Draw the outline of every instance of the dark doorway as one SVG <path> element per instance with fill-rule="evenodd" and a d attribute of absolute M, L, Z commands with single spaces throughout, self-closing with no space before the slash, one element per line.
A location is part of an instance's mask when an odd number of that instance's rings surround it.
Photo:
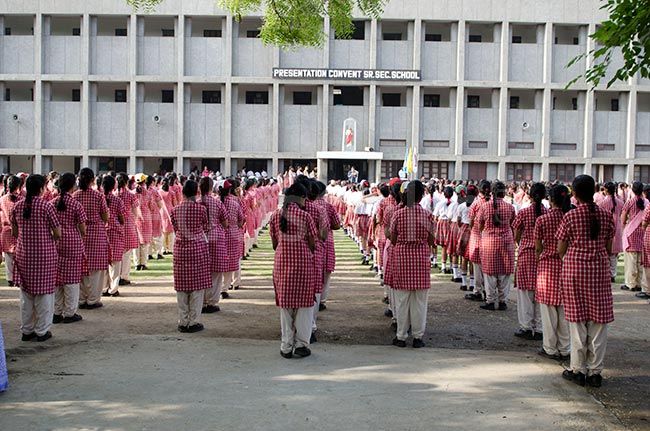
<path fill-rule="evenodd" d="M 163 174 L 169 172 L 173 172 L 174 170 L 174 159 L 172 158 L 162 158 L 161 161 L 160 170 L 160 174 Z"/>
<path fill-rule="evenodd" d="M 267 171 L 267 165 L 268 161 L 265 159 L 243 159 L 243 166 L 240 161 L 238 170 L 240 170 L 240 172 L 243 167 L 247 172 L 251 171 L 254 173 L 258 172 Z"/>
<path fill-rule="evenodd" d="M 221 160 L 219 159 L 202 159 L 201 162 L 201 170 L 205 167 L 207 167 L 210 171 L 214 172 L 221 171 Z"/>
<path fill-rule="evenodd" d="M 284 159 L 284 169 L 285 171 L 292 167 L 296 168 L 301 167 L 306 167 L 310 170 L 316 169 L 317 165 L 317 161 L 312 159 Z"/>
<path fill-rule="evenodd" d="M 479 181 L 483 179 L 486 179 L 487 175 L 487 163 L 481 162 L 468 162 L 468 178 L 475 181 Z"/>
<path fill-rule="evenodd" d="M 368 179 L 368 160 L 328 160 L 328 180 L 334 179 L 335 180 L 347 180 L 348 171 L 353 167 L 360 173 L 358 177 L 359 181 L 366 179 Z"/>

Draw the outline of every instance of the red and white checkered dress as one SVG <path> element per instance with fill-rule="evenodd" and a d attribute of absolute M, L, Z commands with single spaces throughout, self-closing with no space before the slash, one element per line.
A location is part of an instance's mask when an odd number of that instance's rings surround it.
<path fill-rule="evenodd" d="M 387 238 L 384 253 L 384 283 L 391 287 L 394 280 L 394 267 L 393 250 L 394 246 L 391 242 L 389 238 Z M 394 216 L 394 215 L 398 210 L 403 208 L 403 204 L 399 204 L 395 203 L 395 205 L 389 205 L 384 209 L 383 222 L 391 234 L 390 230 Z"/>
<path fill-rule="evenodd" d="M 162 226 L 162 233 L 173 233 L 173 227 L 169 215 L 174 207 L 175 195 L 170 189 L 169 191 L 159 190 L 164 206 L 161 210 Z"/>
<path fill-rule="evenodd" d="M 206 208 L 207 212 L 209 228 L 207 235 L 210 262 L 209 267 L 211 273 L 221 272 L 225 272 L 223 262 L 226 256 L 226 249 L 225 232 L 222 224 L 226 219 L 226 214 L 225 209 L 220 200 L 214 198 L 213 196 L 207 195 L 201 197 L 200 203 Z"/>
<path fill-rule="evenodd" d="M 476 198 L 469 209 L 469 218 L 472 222 L 472 224 L 468 246 L 469 259 L 472 263 L 481 264 L 480 255 L 481 238 L 482 236 L 478 221 L 478 216 L 483 205 L 490 203 L 482 198 Z"/>
<path fill-rule="evenodd" d="M 644 268 L 650 268 L 650 227 L 649 227 L 644 230 L 643 252 L 642 259 L 642 264 Z M 644 211 L 644 217 L 643 224 L 646 224 L 650 226 L 650 210 L 650 206 Z"/>
<path fill-rule="evenodd" d="M 536 219 L 535 212 L 535 206 L 532 205 L 521 210 L 516 216 L 512 225 L 513 231 L 521 231 L 521 237 L 518 249 L 516 270 L 515 277 L 515 285 L 517 289 L 530 291 L 536 289 L 537 271 L 537 258 L 535 250 L 535 244 L 534 235 Z M 541 215 L 546 214 L 546 209 L 542 204 L 541 209 Z"/>
<path fill-rule="evenodd" d="M 54 207 L 48 202 L 39 197 L 34 197 L 31 203 L 32 209 L 30 219 L 23 219 L 23 210 L 26 204 L 26 200 L 21 200 L 15 205 L 11 215 L 11 223 L 18 226 L 18 237 L 16 242 L 14 276 L 14 282 L 26 292 L 32 295 L 42 295 L 54 293 L 57 286 L 57 271 L 58 257 L 56 243 L 52 235 L 52 230 L 60 226 Z"/>
<path fill-rule="evenodd" d="M 86 214 L 82 204 L 67 193 L 63 197 L 66 208 L 63 212 L 56 210 L 57 217 L 60 223 L 61 231 L 61 237 L 57 243 L 58 258 L 57 275 L 57 286 L 80 283 L 85 265 L 84 243 L 78 228 L 79 225 L 87 222 Z M 50 202 L 56 207 L 60 198 L 56 198 Z"/>
<path fill-rule="evenodd" d="M 495 209 L 492 202 L 483 206 L 479 212 L 478 217 L 478 224 L 483 227 L 481 239 L 481 250 L 480 255 L 482 271 L 488 275 L 506 275 L 514 273 L 514 240 L 511 225 L 515 217 L 515 210 L 513 206 L 507 203 L 501 198 L 496 198 L 497 202 L 497 208 Z M 500 226 L 495 226 L 493 222 L 493 214 L 499 214 L 501 222 Z"/>
<path fill-rule="evenodd" d="M 643 252 L 643 243 L 644 231 L 641 224 L 628 237 L 629 246 L 624 252 Z M 644 210 L 638 209 L 636 203 L 637 199 L 635 198 L 629 200 L 624 204 L 622 212 L 627 213 L 627 219 L 628 223 L 640 212 Z M 645 208 L 647 208 L 649 204 L 647 200 L 644 199 Z"/>
<path fill-rule="evenodd" d="M 325 269 L 324 265 L 325 261 L 325 242 L 320 240 L 320 236 L 321 232 L 329 231 L 329 218 L 324 208 L 315 201 L 306 200 L 305 205 L 305 211 L 311 216 L 319 235 L 316 240 L 314 254 L 314 271 L 315 269 L 317 279 L 324 280 L 324 275 Z M 322 293 L 323 286 L 323 282 L 317 283 L 315 289 L 315 293 Z"/>
<path fill-rule="evenodd" d="M 457 222 L 450 220 L 449 224 L 449 228 L 447 233 L 446 246 L 447 253 L 450 255 L 455 255 L 457 250 L 460 232 L 460 229 Z"/>
<path fill-rule="evenodd" d="M 545 214 L 536 219 L 534 231 L 534 239 L 542 241 L 543 249 L 537 267 L 537 272 L 535 296 L 535 301 L 539 303 L 551 306 L 558 306 L 562 305 L 562 299 L 560 281 L 562 270 L 562 261 L 557 251 L 557 245 L 556 234 L 560 224 L 565 214 L 559 208 L 552 208 Z"/>
<path fill-rule="evenodd" d="M 173 267 L 174 287 L 175 291 L 188 292 L 207 289 L 211 288 L 210 258 L 206 234 L 210 229 L 206 208 L 198 202 L 186 200 L 173 209 L 170 217 L 175 233 L 175 240 L 173 254 Z"/>
<path fill-rule="evenodd" d="M 78 190 L 72 195 L 83 205 L 87 218 L 87 232 L 84 241 L 88 272 L 107 270 L 109 266 L 109 245 L 105 222 L 101 218 L 101 214 L 109 212 L 104 195 L 95 190 L 89 189 L 87 190 Z"/>
<path fill-rule="evenodd" d="M 315 201 L 320 204 L 324 208 L 327 215 L 329 228 L 327 240 L 325 244 L 324 267 L 326 273 L 332 273 L 335 269 L 336 260 L 335 247 L 332 228 L 334 226 L 340 226 L 340 222 L 338 214 L 333 205 L 322 199 Z"/>
<path fill-rule="evenodd" d="M 623 228 L 621 218 L 621 214 L 625 203 L 618 197 L 607 196 L 595 202 L 600 207 L 612 215 L 615 228 L 615 234 L 612 246 L 612 254 L 614 255 L 623 252 L 623 244 L 622 240 L 623 232 Z M 614 207 L 614 199 L 616 204 Z"/>
<path fill-rule="evenodd" d="M 274 260 L 273 280 L 275 293 L 276 305 L 283 308 L 305 308 L 314 306 L 316 286 L 321 283 L 318 277 L 313 254 L 308 246 L 310 238 L 318 243 L 318 234 L 316 226 L 310 215 L 305 211 L 301 210 L 297 204 L 291 202 L 286 209 L 287 229 L 286 234 L 280 230 L 280 220 L 283 212 L 281 208 L 272 215 L 270 222 L 270 236 L 277 244 Z"/>
<path fill-rule="evenodd" d="M 159 203 L 162 203 L 162 199 L 158 191 L 154 186 L 148 190 L 150 195 L 149 209 L 151 213 L 152 233 L 152 238 L 159 238 L 162 234 L 162 216 L 161 218 Z"/>
<path fill-rule="evenodd" d="M 108 205 L 109 211 L 109 221 L 107 224 L 107 232 L 109 243 L 109 254 L 111 262 L 121 261 L 125 251 L 125 226 L 119 223 L 118 217 L 122 216 L 125 220 L 126 216 L 126 209 L 121 199 L 116 196 L 110 196 Z"/>
<path fill-rule="evenodd" d="M 226 244 L 226 255 L 224 264 L 225 272 L 238 271 L 240 259 L 243 257 L 244 239 L 244 230 L 238 226 L 245 220 L 242 206 L 240 200 L 232 195 L 227 195 L 222 203 L 223 203 L 228 223 L 228 227 L 225 232 Z"/>
<path fill-rule="evenodd" d="M 391 287 L 398 290 L 421 290 L 430 288 L 430 248 L 428 244 L 428 236 L 434 234 L 434 226 L 431 214 L 418 204 L 403 208 L 396 211 L 391 221 L 390 230 L 392 236 L 396 236 L 396 242 L 393 247 L 392 256 L 394 271 Z"/>
<path fill-rule="evenodd" d="M 135 219 L 133 213 L 133 208 L 139 206 L 139 200 L 133 193 L 126 188 L 122 188 L 115 195 L 121 199 L 125 207 L 125 222 L 124 226 L 125 238 L 125 250 L 132 250 L 138 248 L 139 244 L 137 229 L 135 223 Z"/>
<path fill-rule="evenodd" d="M 11 195 L 12 194 L 6 194 L 0 198 L 0 221 L 2 228 L 0 235 L 0 239 L 1 251 L 5 253 L 15 253 L 16 240 L 12 234 L 10 218 L 15 205 L 22 197 L 17 194 Z M 12 196 L 16 199 L 16 202 L 12 201 Z"/>
<path fill-rule="evenodd" d="M 612 240 L 614 235 L 614 228 L 611 215 L 594 204 L 595 216 L 600 222 L 601 227 L 600 232 L 596 240 L 591 240 L 589 230 L 591 214 L 587 204 L 581 204 L 575 209 L 570 211 L 564 216 L 556 235 L 557 241 L 565 241 L 568 245 L 568 249 L 563 261 L 561 282 L 566 320 L 570 322 L 583 322 L 592 321 L 598 323 L 609 323 L 614 320 L 612 290 L 610 279 L 609 257 L 606 248 L 606 243 Z"/>
<path fill-rule="evenodd" d="M 393 196 L 389 196 L 379 202 L 375 217 L 377 225 L 376 231 L 377 245 L 377 262 L 380 268 L 384 269 L 386 258 L 384 254 L 387 242 L 387 239 L 385 235 L 385 219 L 386 209 L 392 206 L 396 206 L 396 202 Z"/>
<path fill-rule="evenodd" d="M 136 227 L 137 229 L 139 245 L 150 244 L 152 239 L 152 223 L 150 205 L 151 198 L 148 190 L 142 185 L 141 192 L 134 195 L 137 197 L 140 209 L 139 214 L 135 221 Z"/>

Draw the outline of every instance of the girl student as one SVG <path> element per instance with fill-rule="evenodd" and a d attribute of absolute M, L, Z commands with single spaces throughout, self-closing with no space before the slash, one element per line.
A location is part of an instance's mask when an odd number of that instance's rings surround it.
<path fill-rule="evenodd" d="M 86 234 L 86 214 L 83 206 L 71 194 L 74 190 L 76 183 L 76 176 L 72 173 L 63 173 L 58 180 L 58 197 L 52 201 L 56 210 L 57 217 L 60 223 L 61 237 L 57 242 L 58 263 L 57 268 L 57 289 L 55 295 L 55 301 L 53 323 L 72 323 L 83 320 L 81 315 L 77 314 L 79 304 L 80 284 L 82 277 L 82 264 L 84 257 L 84 242 L 83 238 Z"/>
<path fill-rule="evenodd" d="M 470 210 L 478 194 L 478 188 L 474 185 L 469 185 L 466 190 L 466 196 L 463 201 L 458 207 L 458 220 L 459 230 L 456 253 L 461 263 L 460 272 L 461 270 L 461 283 L 460 290 L 465 291 L 470 290 L 474 290 L 475 286 L 475 282 L 472 265 L 469 262 L 469 244 L 471 233 L 471 221 L 469 216 Z"/>
<path fill-rule="evenodd" d="M 137 230 L 139 246 L 134 252 L 134 258 L 136 266 L 136 271 L 147 270 L 147 266 L 152 240 L 152 221 L 150 205 L 151 205 L 151 195 L 146 184 L 147 176 L 141 173 L 135 176 L 135 194 L 138 200 L 138 205 L 139 209 L 135 222 Z"/>
<path fill-rule="evenodd" d="M 240 261 L 243 256 L 244 246 L 244 237 L 243 228 L 245 221 L 245 215 L 240 200 L 237 196 L 237 190 L 239 187 L 239 181 L 235 179 L 224 180 L 224 182 L 219 190 L 220 199 L 225 209 L 228 227 L 225 231 L 226 252 L 226 256 L 224 260 L 224 279 L 221 296 L 224 300 L 230 297 L 228 291 L 229 288 L 236 289 L 240 288 L 238 284 L 232 284 L 237 282 L 237 274 L 240 270 Z"/>
<path fill-rule="evenodd" d="M 2 252 L 6 268 L 6 278 L 9 286 L 14 286 L 13 274 L 16 242 L 16 238 L 12 234 L 12 227 L 10 217 L 16 203 L 23 198 L 21 195 L 22 180 L 17 176 L 11 175 L 5 179 L 6 185 L 4 189 L 4 194 L 0 199 L 0 221 L 2 228 L 0 235 Z"/>
<path fill-rule="evenodd" d="M 478 216 L 485 204 L 489 204 L 492 184 L 486 180 L 482 180 L 479 185 L 480 198 L 475 200 L 469 209 L 468 216 L 470 223 L 470 237 L 468 245 L 468 258 L 473 270 L 475 282 L 474 291 L 465 295 L 465 299 L 482 302 L 485 300 L 485 290 L 484 275 L 481 266 L 480 251 L 481 239 L 482 235 L 480 226 L 478 222 Z"/>
<path fill-rule="evenodd" d="M 282 337 L 280 350 L 281 356 L 288 359 L 294 356 L 301 358 L 312 354 L 309 348 L 312 329 L 314 300 L 316 285 L 320 282 L 314 260 L 314 253 L 319 234 L 311 216 L 303 210 L 307 196 L 307 191 L 303 185 L 297 182 L 286 190 L 283 206 L 272 215 L 270 222 L 270 234 L 275 255 L 274 259 L 273 280 L 276 304 L 280 309 L 280 318 Z"/>
<path fill-rule="evenodd" d="M 450 227 L 450 212 L 449 210 L 453 203 L 454 189 L 450 186 L 446 186 L 443 191 L 444 198 L 437 203 L 433 214 L 435 218 L 437 230 L 435 236 L 437 246 L 441 246 L 442 250 L 441 272 L 445 274 L 452 274 L 451 261 L 450 262 L 450 266 L 448 269 L 446 266 L 448 254 L 447 253 L 447 240 Z"/>
<path fill-rule="evenodd" d="M 536 279 L 535 302 L 540 304 L 540 310 L 543 332 L 543 347 L 539 350 L 539 354 L 550 359 L 562 361 L 568 359 L 570 354 L 570 340 L 568 323 L 565 319 L 561 288 L 562 260 L 557 252 L 557 241 L 555 237 L 564 215 L 571 210 L 570 194 L 568 188 L 561 183 L 552 187 L 550 191 L 550 203 L 551 207 L 548 212 L 536 219 L 534 232 L 535 250 L 538 261 Z"/>
<path fill-rule="evenodd" d="M 21 328 L 23 341 L 35 340 L 40 342 L 48 340 L 52 335 L 50 331 L 54 309 L 54 294 L 57 282 L 57 270 L 58 258 L 56 242 L 61 236 L 60 226 L 54 207 L 48 202 L 41 198 L 46 182 L 45 176 L 40 175 L 30 175 L 26 181 L 26 197 L 15 205 L 11 213 L 12 233 L 16 239 L 15 266 L 16 283 L 21 289 Z"/>
<path fill-rule="evenodd" d="M 395 272 L 393 254 L 393 248 L 394 244 L 391 241 L 391 225 L 395 212 L 403 207 L 402 203 L 401 188 L 401 182 L 397 181 L 391 187 L 391 196 L 394 200 L 394 204 L 388 205 L 384 208 L 383 223 L 387 240 L 384 252 L 385 265 L 384 274 L 384 295 L 388 294 L 387 301 L 388 307 L 384 312 L 384 316 L 392 318 L 391 327 L 397 331 L 397 314 L 395 293 L 392 287 L 394 281 L 393 277 Z"/>
<path fill-rule="evenodd" d="M 107 225 L 107 233 L 109 245 L 109 269 L 107 281 L 104 287 L 103 296 L 110 296 L 115 297 L 119 296 L 119 289 L 122 271 L 121 268 L 123 258 L 125 251 L 125 227 L 126 209 L 122 200 L 118 196 L 112 195 L 116 185 L 116 179 L 109 175 L 105 175 L 102 180 L 101 188 L 104 194 L 107 206 L 109 210 L 109 219 Z"/>
<path fill-rule="evenodd" d="M 625 284 L 620 288 L 623 290 L 640 291 L 642 286 L 645 282 L 643 275 L 643 268 L 641 264 L 641 256 L 643 249 L 643 239 L 644 233 L 642 225 L 643 218 L 643 214 L 648 202 L 643 195 L 643 183 L 636 181 L 632 184 L 633 197 L 624 204 L 621 215 L 621 222 L 624 227 L 623 234 L 623 241 L 625 276 Z"/>
<path fill-rule="evenodd" d="M 571 343 L 571 360 L 569 369 L 564 371 L 563 377 L 582 386 L 586 384 L 598 388 L 602 382 L 601 374 L 603 367 L 607 341 L 607 325 L 614 320 L 612 291 L 610 282 L 609 259 L 614 231 L 614 225 L 610 214 L 598 207 L 593 200 L 595 185 L 594 179 L 587 175 L 580 175 L 574 179 L 572 186 L 573 194 L 577 201 L 577 208 L 568 212 L 563 218 L 556 235 L 558 242 L 558 253 L 563 260 L 561 284 L 564 304 L 565 317 L 569 324 Z"/>
<path fill-rule="evenodd" d="M 336 210 L 333 205 L 326 201 L 324 197 L 326 190 L 325 184 L 321 182 L 315 182 L 319 189 L 319 198 L 316 202 L 324 207 L 329 220 L 329 225 L 328 236 L 325 245 L 324 265 L 325 271 L 323 286 L 323 290 L 319 306 L 319 311 L 325 310 L 329 292 L 331 276 L 335 269 L 336 263 L 335 246 L 334 244 L 333 231 L 340 229 L 340 219 Z"/>
<path fill-rule="evenodd" d="M 120 198 L 125 208 L 124 221 L 124 252 L 122 258 L 119 286 L 130 285 L 131 255 L 138 250 L 139 246 L 138 234 L 135 221 L 138 217 L 139 211 L 139 200 L 129 187 L 130 179 L 126 173 L 119 173 L 117 176 L 117 189 L 114 194 Z"/>
<path fill-rule="evenodd" d="M 533 183 L 528 192 L 532 205 L 526 207 L 517 214 L 512 226 L 515 234 L 515 241 L 518 245 L 517 264 L 515 278 L 515 284 L 517 291 L 517 303 L 518 317 L 520 328 L 515 332 L 515 336 L 531 340 L 535 339 L 542 340 L 542 326 L 539 305 L 535 300 L 535 293 L 537 277 L 537 260 L 534 237 L 535 221 L 547 211 L 542 202 L 546 197 L 546 186 L 541 183 Z"/>
<path fill-rule="evenodd" d="M 616 184 L 612 182 L 608 182 L 603 185 L 604 196 L 596 202 L 598 206 L 606 211 L 610 212 L 614 221 L 615 231 L 615 235 L 612 246 L 612 253 L 610 257 L 610 269 L 611 281 L 614 282 L 617 274 L 617 266 L 618 256 L 623 250 L 623 242 L 622 240 L 623 232 L 621 216 L 624 205 L 624 203 L 617 195 L 616 190 Z"/>

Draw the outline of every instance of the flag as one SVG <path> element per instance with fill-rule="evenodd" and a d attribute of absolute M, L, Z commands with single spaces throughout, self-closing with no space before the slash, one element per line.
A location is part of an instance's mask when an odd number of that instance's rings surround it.
<path fill-rule="evenodd" d="M 417 177 L 418 163 L 418 158 L 417 149 L 410 143 L 405 152 L 405 157 L 403 165 L 403 170 L 407 175 L 409 179 L 414 179 Z"/>

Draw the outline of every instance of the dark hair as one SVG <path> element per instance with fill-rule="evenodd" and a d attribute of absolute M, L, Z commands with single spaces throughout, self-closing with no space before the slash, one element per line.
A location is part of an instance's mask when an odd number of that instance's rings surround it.
<path fill-rule="evenodd" d="M 288 221 L 286 217 L 287 208 L 292 201 L 292 199 L 286 199 L 287 197 L 306 198 L 307 196 L 307 190 L 301 183 L 297 182 L 285 190 L 285 200 L 279 222 L 280 232 L 286 233 L 288 229 Z"/>
<path fill-rule="evenodd" d="M 542 200 L 546 198 L 547 194 L 546 188 L 544 184 L 540 183 L 535 183 L 530 187 L 529 194 L 535 206 L 535 218 L 539 217 L 542 213 Z"/>
<path fill-rule="evenodd" d="M 469 185 L 466 190 L 467 198 L 466 196 L 465 202 L 467 207 L 471 206 L 479 192 L 478 188 L 474 185 Z"/>
<path fill-rule="evenodd" d="M 169 177 L 165 177 L 162 181 L 162 184 L 161 189 L 166 192 L 170 191 L 169 190 L 170 182 L 171 179 Z"/>
<path fill-rule="evenodd" d="M 614 214 L 616 210 L 617 203 L 616 198 L 616 184 L 612 182 L 606 182 L 603 187 L 610 196 L 612 201 L 612 207 L 611 212 Z"/>
<path fill-rule="evenodd" d="M 198 189 L 198 183 L 192 180 L 187 180 L 184 185 L 182 191 L 184 196 L 188 198 L 196 197 Z"/>
<path fill-rule="evenodd" d="M 478 188 L 479 188 L 480 193 L 483 194 L 484 198 L 485 201 L 489 201 L 492 187 L 490 181 L 486 180 L 482 180 L 479 184 Z"/>
<path fill-rule="evenodd" d="M 493 224 L 497 227 L 501 227 L 502 221 L 497 211 L 498 206 L 497 203 L 497 198 L 502 198 L 505 196 L 506 188 L 505 184 L 499 181 L 495 181 L 492 186 L 492 192 L 494 196 L 493 203 L 494 215 L 493 213 L 492 218 Z"/>
<path fill-rule="evenodd" d="M 33 198 L 39 195 L 46 183 L 46 179 L 44 176 L 37 174 L 32 174 L 27 178 L 26 183 L 26 190 L 27 194 L 25 200 L 25 205 L 23 211 L 23 219 L 29 219 L 31 215 L 32 211 L 32 204 Z"/>
<path fill-rule="evenodd" d="M 390 193 L 396 201 L 398 204 L 402 201 L 401 196 L 401 184 L 400 182 L 396 182 L 391 188 Z"/>
<path fill-rule="evenodd" d="M 208 177 L 202 177 L 199 181 L 198 186 L 199 184 L 199 189 L 202 196 L 208 195 L 210 192 L 212 188 L 212 179 Z"/>
<path fill-rule="evenodd" d="M 452 187 L 448 186 L 444 188 L 443 193 L 444 195 L 447 200 L 447 206 L 450 205 L 451 201 L 451 197 L 452 198 L 454 193 L 454 189 Z"/>
<path fill-rule="evenodd" d="M 66 210 L 65 197 L 75 185 L 76 181 L 76 176 L 72 173 L 68 172 L 63 174 L 58 178 L 58 182 L 57 186 L 60 194 L 56 207 L 59 212 L 62 212 Z"/>
<path fill-rule="evenodd" d="M 593 196 L 595 189 L 595 181 L 591 176 L 583 174 L 576 177 L 573 182 L 572 186 L 575 196 L 587 205 L 589 209 L 590 217 L 589 236 L 593 240 L 597 239 L 601 229 L 601 225 L 599 220 L 596 215 L 596 206 L 593 200 Z"/>
<path fill-rule="evenodd" d="M 236 189 L 240 187 L 241 183 L 238 179 L 234 178 L 230 180 L 232 186 L 230 190 L 230 194 L 235 195 L 236 191 Z"/>
<path fill-rule="evenodd" d="M 151 176 L 147 176 L 145 180 L 145 185 L 146 183 L 147 187 L 150 187 L 153 182 L 154 182 L 155 178 L 153 175 L 149 175 Z"/>
<path fill-rule="evenodd" d="M 79 188 L 84 191 L 89 189 L 91 183 L 95 180 L 95 176 L 93 170 L 89 168 L 82 168 L 79 173 Z"/>
<path fill-rule="evenodd" d="M 12 202 L 16 202 L 18 198 L 14 193 L 18 191 L 22 185 L 22 180 L 17 176 L 13 175 L 6 178 L 5 194 L 7 191 L 12 194 L 9 198 Z"/>
<path fill-rule="evenodd" d="M 406 206 L 412 206 L 419 203 L 422 199 L 424 194 L 424 185 L 418 180 L 414 180 L 409 182 L 407 186 L 405 191 L 402 196 L 404 202 Z"/>
<path fill-rule="evenodd" d="M 116 176 L 118 189 L 121 189 L 129 186 L 129 178 L 127 174 L 123 172 L 121 172 Z"/>
<path fill-rule="evenodd" d="M 318 188 L 319 192 L 318 196 L 321 197 L 325 194 L 326 190 L 326 186 L 323 182 L 319 181 L 316 180 L 315 183 Z M 268 183 L 268 180 L 266 180 L 266 183 Z"/>
<path fill-rule="evenodd" d="M 571 210 L 571 199 L 568 188 L 562 184 L 555 184 L 550 190 L 549 195 L 550 199 L 555 205 L 561 209 L 564 214 Z"/>
<path fill-rule="evenodd" d="M 114 189 L 116 184 L 116 181 L 114 177 L 109 175 L 105 175 L 103 176 L 101 185 L 106 199 L 106 203 L 110 206 L 110 199 L 111 193 Z"/>
<path fill-rule="evenodd" d="M 380 194 L 385 198 L 389 196 L 390 192 L 390 190 L 388 186 L 384 184 L 382 184 L 379 188 Z"/>
<path fill-rule="evenodd" d="M 639 210 L 644 210 L 645 208 L 645 204 L 643 196 L 644 184 L 638 181 L 635 181 L 632 185 L 632 191 L 635 195 L 637 197 L 636 200 L 636 205 Z"/>

